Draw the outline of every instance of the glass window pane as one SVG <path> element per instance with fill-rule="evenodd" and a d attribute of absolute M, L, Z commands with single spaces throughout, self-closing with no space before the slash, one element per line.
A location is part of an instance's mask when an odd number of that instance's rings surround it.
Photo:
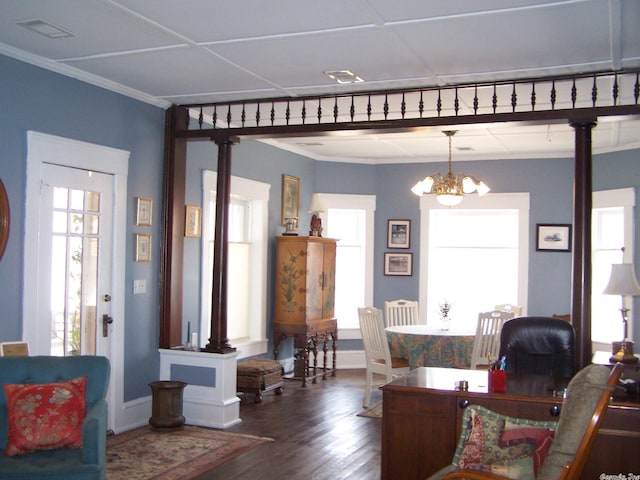
<path fill-rule="evenodd" d="M 244 243 L 229 243 L 228 257 L 229 265 L 233 265 L 233 268 L 229 268 L 228 275 L 228 292 L 227 306 L 228 318 L 234 320 L 228 322 L 227 326 L 228 330 L 227 334 L 232 344 L 242 340 L 248 340 L 250 336 L 249 327 L 249 306 L 251 301 L 249 284 L 250 266 L 250 244 Z"/>
<path fill-rule="evenodd" d="M 71 202 L 70 209 L 77 210 L 83 210 L 84 206 L 84 196 L 85 192 L 82 190 L 77 190 L 75 189 L 71 191 Z"/>
<path fill-rule="evenodd" d="M 436 326 L 439 322 L 439 304 L 446 300 L 452 304 L 451 312 L 452 328 L 475 329 L 478 312 L 493 309 L 496 304 L 504 303 L 506 299 L 518 299 L 518 247 L 519 215 L 517 210 L 475 210 L 431 210 L 430 215 L 427 309 L 427 322 Z M 494 272 L 499 264 L 499 275 L 491 275 L 491 281 L 487 281 L 487 272 Z"/>
<path fill-rule="evenodd" d="M 85 210 L 91 212 L 99 212 L 100 206 L 100 194 L 97 192 L 93 192 L 87 191 L 85 201 L 86 201 Z"/>
<path fill-rule="evenodd" d="M 336 256 L 336 274 L 335 303 L 334 310 L 340 328 L 359 328 L 357 308 L 365 305 L 365 265 L 366 211 L 357 209 L 338 209 L 330 208 L 327 212 L 327 227 L 326 236 L 330 238 L 338 238 Z"/>
<path fill-rule="evenodd" d="M 71 226 L 70 224 L 71 233 L 80 234 L 82 234 L 84 225 L 83 226 L 84 215 L 77 213 L 72 213 L 71 216 Z"/>
<path fill-rule="evenodd" d="M 67 216 L 66 212 L 54 211 L 52 220 L 52 229 L 54 233 L 67 233 Z"/>
<path fill-rule="evenodd" d="M 53 207 L 56 209 L 66 209 L 68 204 L 68 189 L 60 187 L 54 187 L 53 192 Z"/>
<path fill-rule="evenodd" d="M 99 232 L 99 215 L 94 215 L 88 214 L 84 216 L 85 218 L 85 223 L 84 228 L 86 234 L 90 234 L 97 235 Z"/>

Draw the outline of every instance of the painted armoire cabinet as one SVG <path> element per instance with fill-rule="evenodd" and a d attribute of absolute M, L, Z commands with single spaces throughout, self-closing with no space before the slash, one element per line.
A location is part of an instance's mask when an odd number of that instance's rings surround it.
<path fill-rule="evenodd" d="M 286 337 L 293 337 L 300 369 L 294 368 L 294 375 L 301 378 L 304 387 L 309 378 L 315 383 L 318 376 L 326 377 L 327 373 L 335 374 L 337 342 L 337 321 L 334 315 L 336 254 L 336 240 L 327 238 L 311 236 L 277 236 L 276 267 L 274 312 L 274 354 L 277 359 L 279 343 Z M 331 367 L 327 367 L 327 357 L 329 353 L 329 344 L 331 344 L 333 357 Z M 318 368 L 318 355 L 320 347 L 323 352 L 323 366 Z"/>

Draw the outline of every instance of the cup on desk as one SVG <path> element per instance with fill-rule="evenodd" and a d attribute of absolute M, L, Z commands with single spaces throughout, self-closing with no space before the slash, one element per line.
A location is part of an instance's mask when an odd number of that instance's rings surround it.
<path fill-rule="evenodd" d="M 488 370 L 488 386 L 490 392 L 506 392 L 506 370 Z"/>

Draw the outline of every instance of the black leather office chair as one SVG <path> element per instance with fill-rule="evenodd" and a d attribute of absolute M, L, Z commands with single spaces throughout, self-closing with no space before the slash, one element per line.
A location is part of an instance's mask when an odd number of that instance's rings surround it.
<path fill-rule="evenodd" d="M 572 325 L 566 321 L 549 317 L 519 317 L 507 321 L 502 328 L 500 348 L 500 358 L 505 355 L 507 373 L 545 375 L 569 378 L 575 373 L 575 332 Z"/>

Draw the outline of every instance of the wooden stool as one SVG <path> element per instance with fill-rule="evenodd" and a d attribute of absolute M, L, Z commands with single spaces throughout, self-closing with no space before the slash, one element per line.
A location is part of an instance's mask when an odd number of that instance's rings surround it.
<path fill-rule="evenodd" d="M 280 363 L 276 360 L 260 359 L 253 359 L 238 363 L 237 368 L 237 391 L 245 393 L 251 393 L 255 395 L 254 403 L 260 403 L 262 400 L 262 392 L 266 392 L 274 390 L 277 395 L 282 394 L 283 388 L 283 378 L 282 380 L 283 369 Z"/>

